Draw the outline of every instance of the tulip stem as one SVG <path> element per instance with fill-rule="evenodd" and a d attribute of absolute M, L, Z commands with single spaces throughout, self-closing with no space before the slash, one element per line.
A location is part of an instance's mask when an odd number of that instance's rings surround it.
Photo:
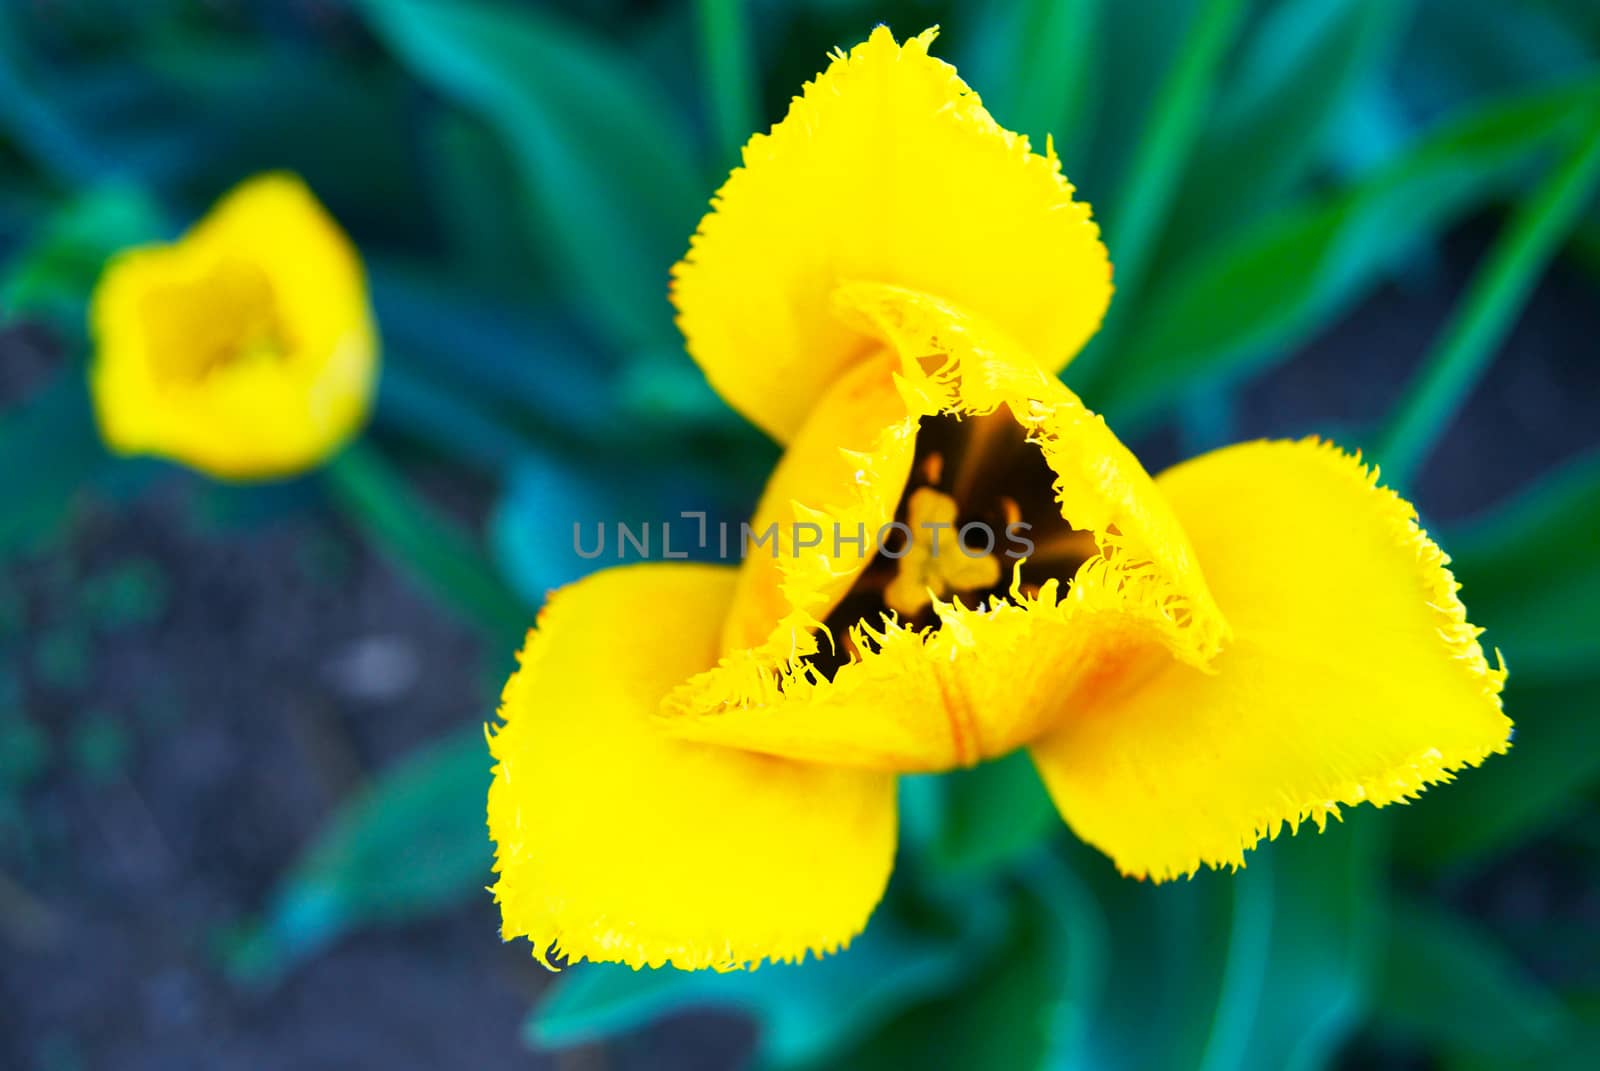
<path fill-rule="evenodd" d="M 1531 197 L 1522 202 L 1495 242 L 1447 324 L 1377 438 L 1374 452 L 1388 485 L 1402 490 L 1410 484 L 1514 325 L 1545 268 L 1594 193 L 1600 173 L 1600 112 L 1589 112 L 1585 131 L 1575 147 Z"/>
<path fill-rule="evenodd" d="M 446 603 L 497 634 L 518 639 L 531 623 L 533 616 L 488 564 L 465 532 L 442 516 L 412 488 L 370 443 L 359 440 L 330 462 L 322 471 L 331 496 L 351 522 L 397 565 Z"/>
<path fill-rule="evenodd" d="M 707 87 L 719 154 L 719 167 L 737 165 L 744 142 L 756 131 L 759 111 L 750 34 L 744 0 L 698 0 L 696 5 Z"/>

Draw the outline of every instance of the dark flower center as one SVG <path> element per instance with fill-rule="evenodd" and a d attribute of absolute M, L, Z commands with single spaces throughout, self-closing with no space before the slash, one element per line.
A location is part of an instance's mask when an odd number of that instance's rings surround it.
<path fill-rule="evenodd" d="M 986 416 L 963 419 L 953 415 L 924 416 L 919 425 L 911 474 L 896 510 L 894 528 L 886 531 L 876 555 L 824 622 L 834 639 L 809 660 L 827 678 L 854 656 L 848 629 L 861 620 L 875 625 L 891 612 L 907 627 L 936 628 L 939 622 L 928 593 L 972 607 L 1009 598 L 1017 563 L 1021 561 L 1021 590 L 1032 594 L 1047 579 L 1070 580 L 1083 562 L 1099 552 L 1090 533 L 1073 528 L 1062 516 L 1055 494 L 1055 474 L 1007 407 Z"/>

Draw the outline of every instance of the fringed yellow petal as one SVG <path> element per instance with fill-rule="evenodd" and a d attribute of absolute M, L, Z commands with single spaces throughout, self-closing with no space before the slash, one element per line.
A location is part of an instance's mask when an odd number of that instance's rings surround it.
<path fill-rule="evenodd" d="M 240 184 L 176 244 L 124 251 L 109 264 L 94 293 L 90 318 L 96 349 L 90 380 L 102 436 L 117 453 L 163 455 L 224 479 L 271 479 L 307 469 L 337 450 L 365 421 L 377 375 L 378 349 L 361 264 L 355 249 L 299 178 L 272 173 Z"/>
<path fill-rule="evenodd" d="M 785 452 L 769 480 L 754 516 L 736 596 L 724 630 L 723 653 L 762 649 L 768 658 L 816 650 L 813 631 L 870 561 L 878 530 L 892 519 L 912 462 L 917 422 L 894 384 L 894 363 L 881 356 L 852 367 L 834 383 Z M 795 545 L 817 539 L 814 551 Z M 859 535 L 863 541 L 844 543 Z"/>
<path fill-rule="evenodd" d="M 1110 267 L 1087 205 L 1075 201 L 1053 153 L 1031 153 L 1027 139 L 1000 128 L 951 66 L 928 55 L 933 29 L 898 45 L 886 26 L 848 54 L 838 53 L 770 134 L 753 136 L 674 274 L 673 295 L 690 351 L 728 403 L 782 442 L 790 438 L 841 370 L 873 349 L 868 339 L 828 314 L 831 295 L 840 280 L 861 279 L 919 289 L 971 310 L 1002 328 L 1050 371 L 1060 370 L 1098 327 L 1110 297 Z"/>
<path fill-rule="evenodd" d="M 557 592 L 548 603 L 504 692 L 500 728 L 489 741 L 496 764 L 488 804 L 488 825 L 497 848 L 495 895 L 503 912 L 503 936 L 531 938 L 536 955 L 655 966 L 730 969 L 836 951 L 862 930 L 886 884 L 895 848 L 894 778 L 890 775 L 809 765 L 664 737 L 653 714 L 667 690 L 716 660 L 719 624 L 732 599 L 735 571 L 725 567 L 656 564 L 613 568 Z"/>
<path fill-rule="evenodd" d="M 1163 475 L 1157 482 L 1184 524 L 1235 637 L 1207 671 L 1169 662 L 1083 710 L 1034 748 L 1034 758 L 1064 818 L 1082 838 L 1106 851 L 1126 874 L 1163 879 L 1194 872 L 1201 864 L 1242 866 L 1246 849 L 1310 817 L 1320 827 L 1344 805 L 1400 802 L 1507 747 L 1511 728 L 1498 699 L 1505 672 L 1490 667 L 1470 626 L 1443 554 L 1418 527 L 1414 510 L 1357 461 L 1327 444 L 1311 442 L 1246 444 L 1203 456 Z"/>
<path fill-rule="evenodd" d="M 1103 555 L 1085 563 L 1073 580 L 1069 597 L 1074 603 L 1124 608 L 1157 622 L 1176 656 L 1199 665 L 1212 658 L 1227 636 L 1227 625 L 1209 592 L 1183 528 L 1138 460 L 1073 392 L 1030 360 L 1018 342 L 984 319 L 941 298 L 897 287 L 855 282 L 841 287 L 835 296 L 836 308 L 888 345 L 902 359 L 901 385 L 916 412 L 979 416 L 1006 407 L 1040 449 L 1055 478 L 1055 495 L 1062 517 L 1093 535 Z"/>
<path fill-rule="evenodd" d="M 953 601 L 935 603 L 941 624 L 934 631 L 910 629 L 896 622 L 864 622 L 832 642 L 848 643 L 858 656 L 827 679 L 813 667 L 818 619 L 841 592 L 833 579 L 858 559 L 825 545 L 778 560 L 784 611 L 766 644 L 727 652 L 719 664 L 673 692 L 663 709 L 672 734 L 790 757 L 892 770 L 941 770 L 1006 753 L 1048 729 L 1083 703 L 1083 692 L 1145 660 L 1174 658 L 1203 667 L 1228 634 L 1182 531 L 1147 474 L 1104 424 L 1055 378 L 1018 355 L 1017 346 L 994 328 L 935 298 L 894 288 L 860 285 L 843 289 L 837 301 L 901 363 L 895 383 L 912 418 L 945 413 L 977 418 L 1005 407 L 1046 458 L 1062 515 L 1092 535 L 1101 552 L 1078 569 L 1069 586 L 1049 582 L 1032 596 L 1014 588 L 1009 603 L 968 609 Z M 846 466 L 865 481 L 861 500 L 894 503 L 904 486 L 906 465 L 898 421 L 885 449 Z M 853 528 L 863 511 L 827 506 L 836 482 L 808 488 L 803 465 L 784 474 L 784 496 L 821 503 L 814 514 L 829 535 L 836 520 Z M 811 420 L 837 423 L 824 403 Z"/>
<path fill-rule="evenodd" d="M 917 631 L 895 622 L 853 628 L 849 636 L 859 655 L 826 680 L 797 663 L 766 671 L 767 692 L 755 698 L 696 709 L 693 704 L 718 701 L 718 689 L 737 679 L 728 662 L 671 695 L 665 709 L 668 732 L 685 740 L 708 741 L 798 760 L 897 772 L 942 771 L 1001 756 L 1043 735 L 1090 702 L 1110 683 L 1126 679 L 1148 663 L 1170 661 L 1158 620 L 1133 608 L 1093 598 L 1080 600 L 1051 583 L 1035 597 L 1013 590 L 1010 603 L 980 608 L 935 601 L 940 626 Z"/>

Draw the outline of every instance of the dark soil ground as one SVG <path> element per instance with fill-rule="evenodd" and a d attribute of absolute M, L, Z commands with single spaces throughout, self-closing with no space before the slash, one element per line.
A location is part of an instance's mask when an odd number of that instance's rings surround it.
<path fill-rule="evenodd" d="M 415 747 L 487 716 L 510 652 L 489 649 L 363 547 L 309 485 L 287 489 L 273 508 L 250 507 L 185 475 L 162 474 L 127 506 L 86 496 L 60 539 L 0 573 L 0 705 L 25 715 L 4 745 L 16 797 L 0 788 L 0 1067 L 45 1071 L 227 1069 L 736 1067 L 749 1049 L 750 1029 L 733 1018 L 686 1019 L 611 1046 L 552 1055 L 529 1053 L 517 1036 L 520 1023 L 548 977 L 522 946 L 499 943 L 497 912 L 487 895 L 433 922 L 348 938 L 267 992 L 237 988 L 220 971 L 218 951 L 231 928 L 261 909 L 267 892 L 344 795 Z M 1600 315 L 1591 281 L 1561 270 L 1544 286 L 1513 339 L 1422 477 L 1417 498 L 1432 522 L 1449 521 L 1488 506 L 1600 439 Z M 1427 344 L 1483 244 L 1475 233 L 1459 238 L 1425 288 L 1386 291 L 1293 363 L 1267 375 L 1243 394 L 1239 424 L 1244 434 L 1296 435 L 1356 428 L 1384 407 Z M 1560 881 L 1536 848 L 1487 876 L 1476 896 L 1486 913 L 1534 883 Z M 469 517 L 482 515 L 488 491 L 434 477 L 424 483 Z M 1600 893 L 1566 889 L 1562 902 L 1591 928 L 1600 920 Z M 1175 457 L 1177 437 L 1163 434 L 1141 445 L 1152 469 Z"/>

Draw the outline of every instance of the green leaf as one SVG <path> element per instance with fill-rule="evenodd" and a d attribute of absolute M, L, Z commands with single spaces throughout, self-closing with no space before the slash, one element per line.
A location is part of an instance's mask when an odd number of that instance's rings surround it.
<path fill-rule="evenodd" d="M 375 420 L 379 428 L 424 444 L 443 456 L 468 464 L 496 476 L 513 466 L 530 448 L 529 440 L 497 418 L 489 407 L 479 405 L 417 372 L 410 352 L 387 348 L 379 387 Z"/>
<path fill-rule="evenodd" d="M 1407 23 L 1412 3 L 1389 0 L 1290 0 L 1270 6 L 1254 25 L 1233 67 L 1236 73 L 1220 93 L 1217 107 L 1183 184 L 1172 218 L 1172 232 L 1163 246 L 1165 262 L 1255 219 L 1276 204 L 1314 162 L 1335 119 L 1364 81 L 1371 78 Z"/>
<path fill-rule="evenodd" d="M 104 186 L 67 200 L 47 221 L 30 243 L 7 264 L 0 288 L 0 306 L 8 319 L 40 315 L 52 319 L 72 334 L 84 331 L 86 304 L 107 260 L 116 252 L 160 238 L 165 232 L 157 209 L 141 191 L 123 186 Z"/>
<path fill-rule="evenodd" d="M 1376 441 L 1374 452 L 1391 486 L 1404 491 L 1479 379 L 1512 327 L 1557 248 L 1594 195 L 1600 176 L 1600 108 L 1598 104 L 1586 116 L 1589 129 L 1532 195 L 1518 205 L 1411 384 L 1407 386 Z"/>
<path fill-rule="evenodd" d="M 1163 1071 L 1170 1068 L 1197 1068 L 1202 1058 L 1227 955 L 1229 926 L 1228 876 L 1205 871 L 1186 881 L 1156 885 L 1122 878 L 1107 859 L 1088 846 L 1069 841 L 1067 848 L 1072 869 L 1091 888 L 1105 919 L 1107 947 L 1112 950 L 1104 987 L 1082 1013 L 1088 1025 L 1070 1065 L 1111 1071 Z"/>
<path fill-rule="evenodd" d="M 1081 385 L 1095 403 L 1123 420 L 1138 418 L 1198 380 L 1237 375 L 1290 352 L 1373 287 L 1395 257 L 1486 201 L 1540 149 L 1583 117 L 1600 99 L 1600 79 L 1589 80 L 1495 104 L 1446 125 L 1354 187 L 1276 215 L 1177 268 L 1146 300 L 1135 325 L 1099 380 Z"/>
<path fill-rule="evenodd" d="M 1566 995 L 1565 1008 L 1576 1024 L 1574 1028 L 1563 1031 L 1564 1041 L 1552 1050 L 1537 1051 L 1533 1058 L 1514 1065 L 1525 1071 L 1590 1071 L 1596 1052 L 1600 1052 L 1600 992 L 1590 986 L 1583 991 Z M 1486 1062 L 1475 1063 L 1459 1057 L 1450 1071 L 1504 1071 L 1505 1063 L 1496 1068 Z"/>
<path fill-rule="evenodd" d="M 1396 858 L 1419 869 L 1472 865 L 1507 850 L 1581 806 L 1586 794 L 1600 783 L 1600 714 L 1595 697 L 1600 694 L 1600 673 L 1556 681 L 1524 680 L 1513 668 L 1503 698 L 1505 709 L 1515 724 L 1513 746 L 1506 755 L 1492 757 L 1447 786 L 1438 786 L 1395 815 Z"/>
<path fill-rule="evenodd" d="M 261 170 L 286 169 L 303 173 L 340 220 L 353 232 L 371 235 L 373 225 L 414 238 L 421 200 L 416 178 L 417 147 L 406 102 L 416 94 L 412 83 L 391 66 L 371 63 L 367 50 L 351 48 L 348 32 L 309 32 L 277 38 L 241 33 L 236 20 L 173 3 L 162 13 L 146 2 L 134 18 L 118 19 L 103 4 L 91 15 L 88 5 L 69 5 L 31 14 L 6 4 L 0 17 L 0 55 L 13 54 L 0 69 L 0 127 L 9 123 L 23 153 L 60 186 L 84 189 L 115 175 L 196 211 L 244 176 Z M 80 8 L 78 30 L 69 28 L 72 6 Z"/>
<path fill-rule="evenodd" d="M 703 372 L 684 356 L 682 345 L 678 344 L 638 355 L 615 384 L 623 426 L 657 438 L 681 435 L 690 430 L 724 430 L 738 428 L 744 423 L 719 394 L 711 387 Z"/>
<path fill-rule="evenodd" d="M 496 128 L 517 160 L 528 199 L 538 215 L 537 244 L 551 249 L 553 277 L 567 280 L 594 327 L 628 350 L 676 342 L 667 299 L 668 270 L 685 249 L 696 215 L 708 198 L 679 119 L 662 105 L 661 94 L 614 48 L 535 9 L 471 0 L 363 0 L 372 28 L 419 77 Z"/>
<path fill-rule="evenodd" d="M 1346 181 L 1367 176 L 1398 158 L 1411 147 L 1414 137 L 1412 118 L 1398 95 L 1391 91 L 1383 76 L 1356 81 L 1341 110 L 1334 116 L 1326 135 L 1323 153 L 1328 171 Z"/>
<path fill-rule="evenodd" d="M 1127 4 L 1104 4 L 1094 48 L 1100 55 L 1101 76 L 1093 83 L 1094 98 L 1091 102 L 1092 141 L 1078 157 L 1063 157 L 1064 169 L 1080 192 L 1103 215 L 1105 207 L 1118 198 L 1130 175 L 1130 162 L 1146 130 L 1146 121 L 1161 83 L 1157 74 L 1172 67 L 1199 5 L 1198 0 L 1149 0 L 1135 8 Z M 1120 76 L 1132 71 L 1145 72 L 1139 77 Z M 975 82 L 981 89 L 985 82 Z"/>
<path fill-rule="evenodd" d="M 103 83 L 75 109 L 101 149 L 130 165 L 132 176 L 195 213 L 250 173 L 287 169 L 302 174 L 344 228 L 370 242 L 377 236 L 413 241 L 426 204 L 420 179 L 418 134 L 412 109 L 416 86 L 397 69 L 355 58 L 330 35 L 308 34 L 297 48 L 263 47 L 263 41 L 173 20 L 142 49 L 114 51 L 109 59 L 82 63 L 58 74 L 55 96 L 71 95 L 90 79 Z"/>
<path fill-rule="evenodd" d="M 1507 4 L 1494 0 L 1423 0 L 1416 31 L 1406 56 L 1428 104 L 1451 103 L 1521 90 L 1559 78 L 1575 76 L 1592 67 L 1597 57 L 1595 27 L 1582 27 L 1583 18 L 1594 19 L 1590 0 L 1577 0 L 1570 12 L 1562 11 L 1563 3 L 1540 0 L 1530 3 Z"/>
<path fill-rule="evenodd" d="M 757 132 L 758 99 L 753 49 L 746 11 L 747 0 L 695 0 L 703 57 L 706 88 L 723 163 L 729 167 L 738 166 L 741 148 L 752 134 Z"/>
<path fill-rule="evenodd" d="M 322 474 L 335 501 L 349 517 L 399 567 L 407 571 L 438 598 L 509 642 L 520 638 L 532 622 L 533 614 L 494 571 L 470 538 L 412 490 L 372 446 L 358 441 L 323 467 Z"/>
<path fill-rule="evenodd" d="M 1381 817 L 1354 811 L 1319 835 L 1313 826 L 1253 850 L 1243 871 L 1230 874 L 1203 872 L 1186 881 L 1157 886 L 1120 879 L 1109 864 L 1081 849 L 1077 869 L 1095 886 L 1110 932 L 1111 975 L 1100 1001 L 1083 1011 L 1089 1026 L 1076 1066 L 1116 1069 L 1195 1068 L 1274 1071 L 1324 1067 L 1366 1008 L 1383 920 L 1378 848 Z"/>
<path fill-rule="evenodd" d="M 549 591 L 622 560 L 616 525 L 627 524 L 631 531 L 654 531 L 659 541 L 662 523 L 668 525 L 675 553 L 694 551 L 699 527 L 694 519 L 677 519 L 667 494 L 640 490 L 637 466 L 601 466 L 591 462 L 581 467 L 550 456 L 524 455 L 512 472 L 489 520 L 489 543 L 501 571 L 527 602 L 538 606 Z M 659 556 L 666 548 L 658 544 L 652 548 Z"/>
<path fill-rule="evenodd" d="M 1475 521 L 1445 535 L 1443 544 L 1452 556 L 1452 570 L 1460 583 L 1471 621 L 1488 629 L 1484 642 L 1503 651 L 1515 678 L 1592 676 L 1600 660 L 1600 555 L 1596 555 L 1596 533 L 1600 531 L 1600 451 L 1571 463 Z"/>
<path fill-rule="evenodd" d="M 28 543 L 61 519 L 75 494 L 111 460 L 99 438 L 83 370 L 69 364 L 50 382 L 14 410 L 0 414 L 0 458 L 9 459 L 0 482 L 0 554 Z"/>
<path fill-rule="evenodd" d="M 1562 1004 L 1498 946 L 1492 935 L 1431 905 L 1404 899 L 1395 905 L 1391 935 L 1384 952 L 1380 989 L 1373 1007 L 1381 1029 L 1450 1053 L 1465 1053 L 1491 1067 L 1517 1066 L 1559 1046 L 1573 1027 Z"/>
<path fill-rule="evenodd" d="M 1117 272 L 1117 287 L 1124 296 L 1121 308 L 1129 308 L 1128 295 L 1136 294 L 1144 283 L 1152 254 L 1170 215 L 1174 198 L 1183 183 L 1189 161 L 1203 128 L 1227 51 L 1245 11 L 1243 0 L 1201 0 L 1175 60 L 1161 82 L 1124 181 L 1108 212 L 1107 234 Z"/>
<path fill-rule="evenodd" d="M 530 241 L 532 226 L 507 225 L 506 212 L 523 209 L 519 174 L 512 157 L 491 128 L 478 117 L 455 110 L 442 110 L 425 117 L 421 133 L 424 140 L 425 178 L 431 195 L 428 200 L 441 221 L 452 261 L 465 267 L 465 272 L 452 273 L 477 283 L 498 283 L 503 290 L 511 280 L 521 287 L 548 289 L 551 281 L 538 251 Z"/>
<path fill-rule="evenodd" d="M 0 5 L 0 127 L 31 164 L 67 185 L 86 185 L 104 174 L 109 162 L 87 141 L 48 92 L 41 91 L 34 51 L 23 30 L 23 9 L 16 5 Z"/>
<path fill-rule="evenodd" d="M 1111 950 L 1105 943 L 1104 922 L 1089 890 L 1057 859 L 1040 859 L 1029 869 L 1022 884 L 1013 894 L 1012 923 L 1007 939 L 988 957 L 968 964 L 962 989 L 911 1009 L 857 1049 L 827 1062 L 829 1071 L 923 1067 L 1033 1069 L 1085 1066 L 1070 1059 L 1087 1024 L 1085 1015 L 1105 974 Z"/>
<path fill-rule="evenodd" d="M 1047 837 L 1062 830 L 1062 821 L 1027 753 L 1021 750 L 1005 758 L 934 777 L 938 815 L 933 838 L 928 850 L 933 862 L 953 874 L 979 874 L 1003 868 L 1021 860 Z"/>
<path fill-rule="evenodd" d="M 1106 213 L 1105 232 L 1116 274 L 1116 286 L 1120 299 L 1108 310 L 1106 323 L 1075 361 L 1077 381 L 1092 384 L 1101 376 L 1109 356 L 1118 351 L 1120 340 L 1142 305 L 1142 293 L 1194 151 L 1204 130 L 1224 62 L 1247 6 L 1240 0 L 1200 0 L 1173 63 L 1163 77 L 1147 115 L 1143 117 L 1136 151 Z"/>
<path fill-rule="evenodd" d="M 998 938 L 999 922 L 994 905 L 974 896 L 965 905 L 966 912 L 955 932 L 926 929 L 898 916 L 890 905 L 881 905 L 865 932 L 841 953 L 802 964 L 768 964 L 750 972 L 685 972 L 669 968 L 632 970 L 615 964 L 584 964 L 570 968 L 530 1017 L 524 1030 L 528 1041 L 538 1048 L 556 1048 L 581 1044 L 639 1028 L 661 1017 L 695 1008 L 726 1008 L 754 1016 L 761 1030 L 755 1061 L 767 1067 L 793 1067 L 818 1061 L 861 1038 L 906 1006 L 953 986 Z"/>
<path fill-rule="evenodd" d="M 484 893 L 484 886 L 492 880 L 492 852 L 485 825 L 485 802 L 492 766 L 481 726 L 473 725 L 410 756 L 342 806 L 276 888 L 261 923 L 241 938 L 228 956 L 230 967 L 242 980 L 268 984 L 349 932 L 363 927 L 398 924 L 439 913 Z"/>
<path fill-rule="evenodd" d="M 969 83 L 981 89 L 985 103 L 1001 124 L 1028 136 L 1036 151 L 1043 151 L 1048 137 L 1067 166 L 1069 177 L 1077 180 L 1076 164 L 1091 135 L 1096 100 L 1093 90 L 1103 61 L 1097 50 L 1101 20 L 1106 17 L 1101 0 L 1016 0 L 1006 5 L 984 5 L 982 13 L 962 22 L 959 30 L 965 34 L 963 54 L 953 60 Z"/>
<path fill-rule="evenodd" d="M 1382 870 L 1385 816 L 1366 809 L 1353 809 L 1321 834 L 1311 827 L 1259 849 L 1247 870 L 1233 877 L 1238 882 L 1264 861 L 1272 888 L 1270 935 L 1264 959 L 1244 968 L 1254 972 L 1236 1003 L 1220 1002 L 1207 1055 L 1241 1051 L 1241 1061 L 1209 1060 L 1207 1067 L 1294 1071 L 1329 1067 L 1342 1043 L 1362 1021 L 1372 1000 L 1387 916 Z M 1257 924 L 1252 910 L 1259 899 L 1247 884 L 1235 886 L 1234 933 Z"/>
<path fill-rule="evenodd" d="M 619 363 L 602 352 L 550 306 L 533 306 L 494 295 L 483 287 L 466 287 L 429 275 L 418 266 L 379 261 L 370 265 L 369 274 L 374 308 L 384 333 L 385 347 L 410 374 L 470 402 L 484 416 L 522 414 L 559 442 L 590 445 L 592 440 L 617 436 L 609 418 L 617 406 Z M 678 360 L 692 368 L 679 347 Z"/>

